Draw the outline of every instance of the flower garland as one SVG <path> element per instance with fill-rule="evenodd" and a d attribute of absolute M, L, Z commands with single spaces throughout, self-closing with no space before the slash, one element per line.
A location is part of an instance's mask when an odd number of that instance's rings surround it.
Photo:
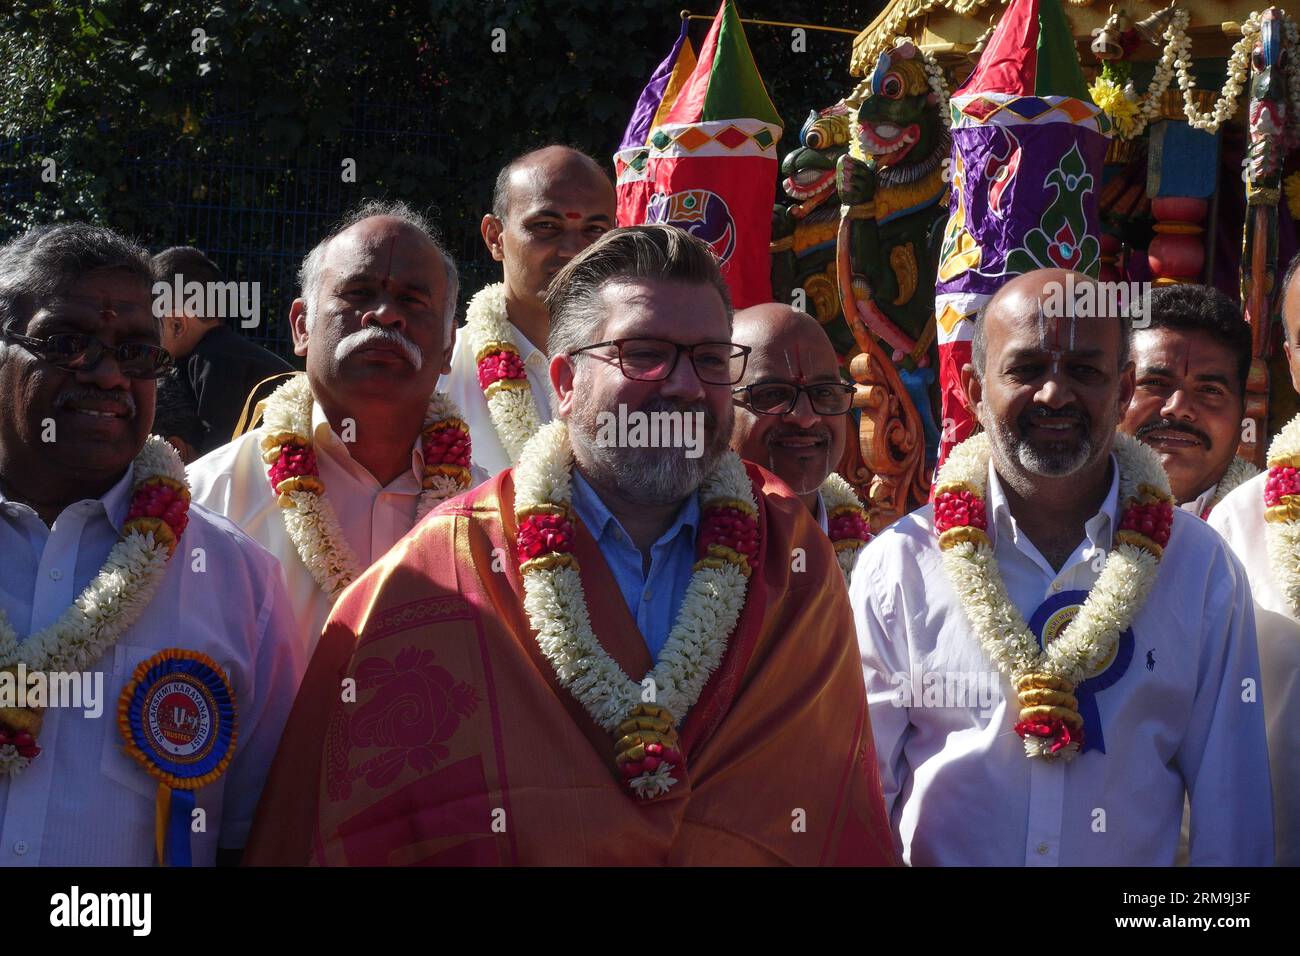
<path fill-rule="evenodd" d="M 1213 509 L 1230 493 L 1242 484 L 1260 474 L 1260 469 L 1250 462 L 1238 456 L 1234 456 L 1223 476 L 1218 483 L 1214 495 L 1201 514 L 1202 519 L 1206 518 Z"/>
<path fill-rule="evenodd" d="M 1181 8 L 1175 11 L 1163 35 L 1165 45 L 1146 93 L 1139 95 L 1131 81 L 1120 87 L 1107 65 L 1089 90 L 1095 103 L 1105 111 L 1123 140 L 1135 139 L 1160 115 L 1164 94 L 1176 77 L 1179 90 L 1183 93 L 1185 117 L 1191 127 L 1213 134 L 1236 113 L 1239 99 L 1248 79 L 1250 58 L 1260 31 L 1261 13 L 1255 12 L 1241 25 L 1242 35 L 1234 45 L 1227 63 L 1227 73 L 1222 92 L 1210 110 L 1202 113 L 1195 102 L 1196 82 L 1191 73 L 1191 41 L 1186 31 L 1190 21 L 1190 12 Z M 1300 107 L 1300 29 L 1289 15 L 1284 20 L 1284 31 L 1291 54 L 1287 69 L 1289 105 L 1288 118 Z"/>
<path fill-rule="evenodd" d="M 986 531 L 985 494 L 991 449 L 987 434 L 978 434 L 955 448 L 940 472 L 935 492 L 934 522 L 944 566 L 986 656 L 1015 687 L 1021 708 L 1015 730 L 1023 739 L 1028 757 L 1072 759 L 1080 750 L 1084 729 L 1073 689 L 1112 656 L 1119 638 L 1148 596 L 1172 528 L 1173 504 L 1166 477 L 1155 453 L 1127 435 L 1117 435 L 1114 451 L 1119 465 L 1120 495 L 1124 508 L 1114 547 L 1085 603 L 1058 638 L 1042 650 L 1007 593 Z"/>
<path fill-rule="evenodd" d="M 921 57 L 928 84 L 937 102 L 942 123 L 946 128 L 952 124 L 949 106 L 950 93 L 947 84 L 944 70 L 934 55 L 923 49 L 919 43 L 908 36 L 901 35 L 894 37 L 893 48 L 910 43 Z"/>
<path fill-rule="evenodd" d="M 623 779 L 637 796 L 648 800 L 668 791 L 677 781 L 671 772 L 685 762 L 676 728 L 697 701 L 706 683 L 721 662 L 746 600 L 748 578 L 758 551 L 757 506 L 745 468 L 736 454 L 728 452 L 701 486 L 702 518 L 697 544 L 699 555 L 680 610 L 654 668 L 640 683 L 629 678 L 601 646 L 591 624 L 577 560 L 573 553 L 575 530 L 571 499 L 572 449 L 564 422 L 546 424 L 528 445 L 514 473 L 520 568 L 525 587 L 525 609 L 541 650 L 563 685 L 603 729 L 615 735 L 615 763 Z M 651 704 L 641 703 L 647 686 L 653 695 Z"/>
<path fill-rule="evenodd" d="M 504 283 L 495 283 L 487 286 L 472 298 L 467 308 L 467 320 L 462 332 L 466 335 L 476 363 L 479 385 L 486 396 L 490 417 L 498 437 L 512 464 L 517 466 L 523 448 L 542 426 L 519 350 L 513 343 L 506 308 Z"/>
<path fill-rule="evenodd" d="M 13 671 L 20 663 L 29 671 L 84 671 L 90 669 L 136 621 L 152 599 L 167 570 L 168 561 L 187 525 L 190 496 L 183 465 L 174 449 L 162 439 L 151 435 L 133 462 L 134 483 L 121 540 L 114 545 L 99 573 L 56 621 L 21 642 L 4 612 L 0 609 L 0 668 Z M 0 707 L 0 776 L 18 775 L 42 751 L 36 742 L 43 719 L 38 709 Z"/>
<path fill-rule="evenodd" d="M 1271 442 L 1267 455 L 1268 475 L 1264 489 L 1266 543 L 1271 569 L 1292 615 L 1300 618 L 1300 507 L 1300 414 L 1289 422 Z"/>
<path fill-rule="evenodd" d="M 277 494 L 287 533 L 314 580 L 329 596 L 336 596 L 363 571 L 342 533 L 335 511 L 326 498 L 310 436 L 314 398 L 306 375 L 297 375 L 282 385 L 265 401 L 263 420 L 264 434 L 260 444 L 273 494 Z M 470 435 L 453 402 L 436 392 L 430 398 L 421 434 L 425 468 L 416 521 L 444 500 L 470 488 Z"/>
<path fill-rule="evenodd" d="M 849 482 L 835 472 L 831 472 L 819 489 L 828 518 L 828 535 L 835 549 L 837 561 L 847 584 L 858 553 L 872 538 L 867 512 Z"/>

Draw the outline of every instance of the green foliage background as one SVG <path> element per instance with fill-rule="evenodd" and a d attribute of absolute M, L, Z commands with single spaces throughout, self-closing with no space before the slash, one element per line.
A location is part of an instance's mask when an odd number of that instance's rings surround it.
<path fill-rule="evenodd" d="M 125 0 L 21 0 L 16 15 L 0 20 L 0 240 L 38 223 L 78 217 L 126 231 L 154 249 L 186 241 L 205 246 L 235 278 L 264 280 L 263 308 L 279 317 L 292 297 L 292 266 L 344 208 L 366 197 L 402 198 L 434 211 L 453 252 L 466 267 L 465 296 L 497 275 L 476 238 L 497 170 L 512 156 L 535 145 L 564 141 L 609 162 L 641 89 L 676 37 L 682 0 L 410 0 L 309 3 L 293 0 L 210 3 Z M 793 52 L 790 29 L 750 26 L 746 34 L 787 130 L 780 151 L 792 149 L 808 109 L 829 105 L 853 86 L 847 70 L 851 36 L 808 30 L 805 52 Z M 826 0 L 788 0 L 740 5 L 741 16 L 862 28 L 882 5 Z M 340 182 L 341 158 L 357 160 L 357 183 Z M 506 53 L 492 53 L 492 30 L 506 30 Z M 42 182 L 41 162 L 53 158 L 58 181 Z M 699 20 L 691 28 L 697 48 L 709 25 Z M 713 0 L 691 11 L 713 15 Z"/>

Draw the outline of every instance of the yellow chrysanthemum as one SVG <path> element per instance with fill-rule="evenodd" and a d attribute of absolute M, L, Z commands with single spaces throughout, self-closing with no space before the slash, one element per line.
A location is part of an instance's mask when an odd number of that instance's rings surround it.
<path fill-rule="evenodd" d="M 1284 183 L 1284 189 L 1289 210 L 1293 218 L 1300 218 L 1300 172 L 1296 172 L 1285 178 Z"/>
<path fill-rule="evenodd" d="M 1093 101 L 1111 120 L 1122 140 L 1134 137 L 1137 127 L 1138 107 L 1129 98 L 1123 89 L 1112 81 L 1103 77 L 1096 80 L 1089 89 Z"/>

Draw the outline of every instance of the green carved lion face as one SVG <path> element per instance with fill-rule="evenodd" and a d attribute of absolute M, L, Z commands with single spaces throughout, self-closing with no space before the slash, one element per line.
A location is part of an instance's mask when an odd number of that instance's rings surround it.
<path fill-rule="evenodd" d="M 842 102 L 824 110 L 811 112 L 800 132 L 800 146 L 786 156 L 780 167 L 783 175 L 782 188 L 792 198 L 801 202 L 828 194 L 834 189 L 835 166 L 838 158 L 848 150 L 849 140 L 850 110 Z"/>
<path fill-rule="evenodd" d="M 854 95 L 863 97 L 857 112 L 856 136 L 862 151 L 878 166 L 896 166 L 924 161 L 938 145 L 942 124 L 935 95 L 929 86 L 922 57 L 911 44 L 905 44 L 880 55 L 872 75 Z"/>

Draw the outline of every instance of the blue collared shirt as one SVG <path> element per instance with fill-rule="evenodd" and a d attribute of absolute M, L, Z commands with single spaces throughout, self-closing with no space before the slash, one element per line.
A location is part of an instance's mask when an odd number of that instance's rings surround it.
<path fill-rule="evenodd" d="M 595 539 L 652 656 L 656 661 L 680 610 L 692 573 L 700 514 L 698 495 L 691 495 L 680 509 L 672 525 L 652 546 L 649 573 L 643 574 L 643 556 L 621 524 L 576 468 L 573 472 L 572 503 L 576 514 Z"/>

